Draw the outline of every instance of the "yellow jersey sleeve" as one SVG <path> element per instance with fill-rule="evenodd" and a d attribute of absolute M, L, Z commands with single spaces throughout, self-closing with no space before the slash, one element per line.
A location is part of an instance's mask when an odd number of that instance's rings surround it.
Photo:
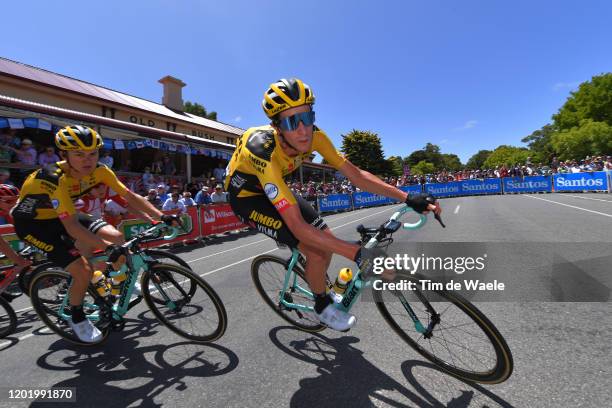
<path fill-rule="evenodd" d="M 100 179 L 99 181 L 109 187 L 122 197 L 126 195 L 129 190 L 117 177 L 113 171 L 107 167 L 103 165 L 96 170 L 99 172 Z"/>
<path fill-rule="evenodd" d="M 319 129 L 316 129 L 313 134 L 313 141 L 312 150 L 316 151 L 321 154 L 326 161 L 330 165 L 336 169 L 339 169 L 347 160 L 339 151 L 338 152 L 329 138 L 324 132 Z"/>
<path fill-rule="evenodd" d="M 60 220 L 62 220 L 77 213 L 74 205 L 73 201 L 69 193 L 69 184 L 65 175 L 62 175 L 58 181 L 58 185 L 54 192 L 50 196 L 54 208 L 55 208 Z"/>

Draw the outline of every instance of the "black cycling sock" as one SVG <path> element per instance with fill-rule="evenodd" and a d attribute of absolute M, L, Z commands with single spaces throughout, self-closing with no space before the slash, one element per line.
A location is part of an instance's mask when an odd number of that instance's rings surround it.
<path fill-rule="evenodd" d="M 71 306 L 71 315 L 73 323 L 78 323 L 83 321 L 87 318 L 86 317 L 84 313 L 82 305 L 78 305 L 80 306 Z"/>
<path fill-rule="evenodd" d="M 332 301 L 331 297 L 325 292 L 321 294 L 314 294 L 315 299 L 315 303 L 314 308 L 315 312 L 319 314 L 330 304 L 334 302 Z"/>

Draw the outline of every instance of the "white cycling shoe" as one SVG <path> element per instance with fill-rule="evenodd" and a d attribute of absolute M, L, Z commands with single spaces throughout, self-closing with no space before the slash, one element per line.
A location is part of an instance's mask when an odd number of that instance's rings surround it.
<path fill-rule="evenodd" d="M 315 314 L 318 318 L 321 323 L 335 330 L 340 331 L 346 331 L 353 327 L 356 322 L 355 316 L 335 308 L 335 303 L 331 303 L 319 314 L 315 312 Z"/>
<path fill-rule="evenodd" d="M 68 320 L 68 322 L 73 331 L 80 341 L 88 343 L 95 343 L 101 341 L 103 336 L 99 329 L 93 325 L 91 321 L 87 319 L 83 321 L 78 323 L 73 323 L 72 320 Z"/>

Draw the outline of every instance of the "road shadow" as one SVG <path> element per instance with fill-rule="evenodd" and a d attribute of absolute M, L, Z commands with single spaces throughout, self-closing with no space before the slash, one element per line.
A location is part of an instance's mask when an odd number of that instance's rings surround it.
<path fill-rule="evenodd" d="M 290 401 L 289 406 L 294 408 L 311 407 L 365 407 L 380 406 L 403 407 L 449 407 L 456 408 L 473 406 L 487 407 L 486 402 L 491 400 L 504 407 L 512 406 L 479 385 L 463 382 L 452 378 L 432 364 L 410 360 L 401 363 L 401 371 L 413 389 L 394 379 L 365 358 L 362 351 L 353 346 L 361 340 L 353 336 L 330 338 L 318 333 L 305 333 L 291 326 L 283 326 L 272 329 L 268 334 L 275 346 L 291 357 L 307 363 L 316 365 L 318 377 L 300 379 L 300 389 L 295 392 Z M 434 396 L 413 374 L 414 367 L 426 368 L 430 377 L 435 377 L 435 387 L 439 387 L 441 381 L 445 382 L 443 395 L 447 403 Z M 475 405 L 481 394 L 486 396 L 484 403 Z"/>
<path fill-rule="evenodd" d="M 213 343 L 201 344 L 189 341 L 182 341 L 171 344 L 140 345 L 143 339 L 157 334 L 159 326 L 155 319 L 146 317 L 148 311 L 140 314 L 138 320 L 129 319 L 123 332 L 111 334 L 107 342 L 98 346 L 86 347 L 73 345 L 63 340 L 50 344 L 49 351 L 37 359 L 37 365 L 42 369 L 61 372 L 72 372 L 73 377 L 63 379 L 50 386 L 54 388 L 63 388 L 72 387 L 76 389 L 76 407 L 98 406 L 132 406 L 155 407 L 163 405 L 156 398 L 170 389 L 184 392 L 189 390 L 187 378 L 202 378 L 224 375 L 234 370 L 239 364 L 238 356 L 231 350 Z M 30 406 L 55 407 L 66 406 L 66 403 L 35 402 Z"/>

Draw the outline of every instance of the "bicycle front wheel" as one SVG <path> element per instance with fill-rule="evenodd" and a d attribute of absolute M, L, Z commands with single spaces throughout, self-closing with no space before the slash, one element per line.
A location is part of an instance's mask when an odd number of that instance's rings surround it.
<path fill-rule="evenodd" d="M 259 294 L 265 302 L 269 306 L 280 316 L 285 320 L 301 330 L 309 332 L 320 332 L 326 328 L 312 312 L 292 308 L 281 303 L 281 298 L 287 302 L 304 306 L 314 307 L 314 298 L 308 294 L 310 290 L 306 280 L 304 271 L 299 265 L 295 265 L 287 290 L 283 293 L 284 280 L 287 273 L 288 265 L 287 260 L 273 255 L 261 255 L 254 259 L 251 266 L 251 273 L 252 279 Z"/>
<path fill-rule="evenodd" d="M 418 290 L 394 291 L 383 291 L 373 290 L 374 298 L 378 309 L 386 321 L 401 338 L 424 357 L 448 373 L 458 378 L 473 382 L 493 384 L 502 382 L 509 378 L 513 370 L 513 360 L 511 352 L 505 340 L 490 320 L 470 302 L 457 293 L 443 290 L 422 291 Z M 431 326 L 431 330 L 424 333 L 416 328 L 415 324 L 408 311 L 410 308 L 425 329 Z M 414 275 L 410 279 L 425 279 Z"/>
<path fill-rule="evenodd" d="M 220 298 L 210 285 L 202 278 L 189 270 L 175 265 L 159 263 L 151 265 L 149 270 L 143 273 L 141 284 L 143 296 L 149 308 L 158 319 L 171 330 L 183 338 L 199 342 L 209 342 L 219 339 L 225 332 L 227 325 L 227 316 L 225 308 Z"/>
<path fill-rule="evenodd" d="M 16 327 L 17 323 L 17 319 L 16 314 L 10 303 L 1 296 L 0 297 L 0 338 L 3 338 L 15 332 Z"/>

